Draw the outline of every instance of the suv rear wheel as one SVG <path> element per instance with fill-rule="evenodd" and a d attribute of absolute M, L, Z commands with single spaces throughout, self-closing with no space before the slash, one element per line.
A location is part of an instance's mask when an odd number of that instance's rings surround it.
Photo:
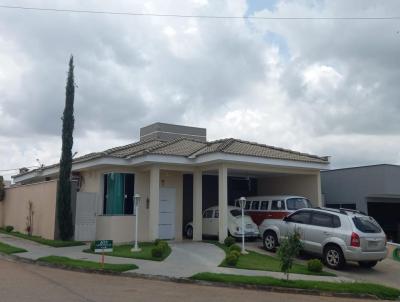
<path fill-rule="evenodd" d="M 326 265 L 330 268 L 335 269 L 340 269 L 344 266 L 345 262 L 345 259 L 342 251 L 341 248 L 336 245 L 331 244 L 324 248 L 324 261 Z"/>
<path fill-rule="evenodd" d="M 266 231 L 263 237 L 263 242 L 264 248 L 268 251 L 275 251 L 278 243 L 278 240 L 276 234 L 272 231 Z"/>
<path fill-rule="evenodd" d="M 360 261 L 359 264 L 361 267 L 366 268 L 370 268 L 374 267 L 377 263 L 377 261 Z"/>

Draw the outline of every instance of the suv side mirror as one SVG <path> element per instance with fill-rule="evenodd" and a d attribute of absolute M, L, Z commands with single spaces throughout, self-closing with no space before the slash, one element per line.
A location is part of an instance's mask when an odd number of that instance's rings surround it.
<path fill-rule="evenodd" d="M 291 220 L 287 218 L 289 217 L 287 216 L 285 216 L 283 219 L 283 221 L 287 222 Z"/>

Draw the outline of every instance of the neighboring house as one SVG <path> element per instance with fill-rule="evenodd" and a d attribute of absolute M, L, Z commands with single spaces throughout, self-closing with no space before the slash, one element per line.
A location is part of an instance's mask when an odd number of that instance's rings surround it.
<path fill-rule="evenodd" d="M 373 217 L 378 221 L 390 239 L 396 240 L 400 243 L 400 166 L 385 164 L 379 165 L 356 167 L 326 171 L 321 172 L 322 191 L 324 198 L 324 202 L 327 207 L 356 209 L 360 211 L 364 212 Z"/>
<path fill-rule="evenodd" d="M 227 235 L 227 206 L 240 196 L 263 195 L 299 195 L 307 197 L 316 206 L 321 205 L 320 170 L 329 168 L 329 157 L 321 157 L 231 138 L 213 141 L 206 141 L 206 129 L 160 123 L 156 123 L 140 129 L 140 141 L 128 145 L 88 154 L 73 160 L 72 177 L 79 189 L 73 201 L 76 240 L 112 239 L 116 242 L 128 242 L 133 240 L 136 215 L 133 208 L 133 194 L 141 194 L 141 203 L 139 209 L 139 241 L 149 241 L 157 238 L 181 240 L 185 223 L 193 220 L 194 230 L 194 240 L 202 240 L 202 211 L 208 206 L 219 205 L 219 239 L 223 240 Z M 36 211 L 38 225 L 35 229 L 50 230 L 48 237 L 56 237 L 55 224 L 55 198 L 54 194 L 59 166 L 54 165 L 22 173 L 13 177 L 16 184 L 3 206 L 2 215 L 4 224 L 13 224 L 17 215 L 27 217 L 21 212 L 14 209 L 29 198 L 37 202 L 37 207 L 50 212 L 42 215 Z M 53 222 L 42 227 L 42 219 Z M 46 186 L 45 190 L 39 189 Z"/>

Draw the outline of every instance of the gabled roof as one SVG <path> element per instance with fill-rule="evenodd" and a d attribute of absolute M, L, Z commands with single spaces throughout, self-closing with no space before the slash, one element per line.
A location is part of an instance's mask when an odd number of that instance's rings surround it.
<path fill-rule="evenodd" d="M 322 164 L 329 164 L 329 158 L 313 155 L 256 143 L 231 138 L 218 140 L 209 142 L 204 142 L 184 137 L 180 137 L 171 141 L 151 140 L 146 140 L 114 148 L 108 149 L 102 152 L 94 152 L 74 159 L 73 162 L 76 163 L 84 162 L 103 157 L 129 159 L 151 154 L 156 155 L 163 155 L 183 157 L 193 159 L 210 154 L 217 153 L 222 153 L 234 155 L 266 158 Z M 51 166 L 47 166 L 41 169 L 59 166 L 56 164 Z M 28 173 L 32 172 L 35 170 L 27 172 Z"/>

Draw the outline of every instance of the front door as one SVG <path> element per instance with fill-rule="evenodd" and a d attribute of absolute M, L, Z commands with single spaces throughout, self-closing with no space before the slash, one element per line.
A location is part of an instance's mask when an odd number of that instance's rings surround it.
<path fill-rule="evenodd" d="M 160 188 L 160 193 L 159 216 L 159 239 L 175 239 L 175 224 L 176 192 L 176 188 Z"/>

